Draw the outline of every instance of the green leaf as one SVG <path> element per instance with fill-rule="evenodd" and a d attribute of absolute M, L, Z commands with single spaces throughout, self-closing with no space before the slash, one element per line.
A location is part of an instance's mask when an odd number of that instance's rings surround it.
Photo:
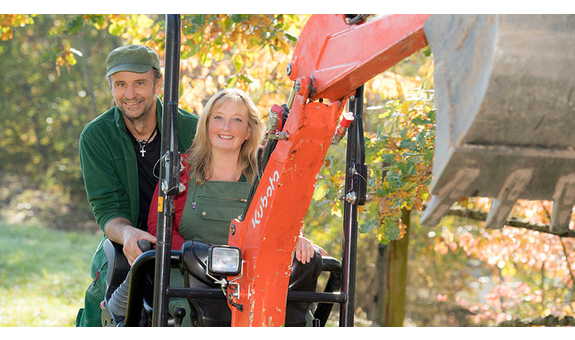
<path fill-rule="evenodd" d="M 377 219 L 373 219 L 359 225 L 358 231 L 361 233 L 366 233 L 371 231 L 378 225 L 378 221 Z"/>
<path fill-rule="evenodd" d="M 386 179 L 390 186 L 390 188 L 397 189 L 401 188 L 404 184 L 404 182 L 401 177 L 399 173 L 393 170 L 387 174 Z"/>
<path fill-rule="evenodd" d="M 287 36 L 285 37 L 291 41 L 297 42 L 298 38 L 299 37 L 297 37 L 291 33 L 286 31 L 285 33 L 284 31 L 284 35 Z"/>
<path fill-rule="evenodd" d="M 404 149 L 408 149 L 412 151 L 418 151 L 418 147 L 417 143 L 412 140 L 409 140 L 405 139 L 407 140 L 402 140 L 400 143 L 400 147 Z"/>

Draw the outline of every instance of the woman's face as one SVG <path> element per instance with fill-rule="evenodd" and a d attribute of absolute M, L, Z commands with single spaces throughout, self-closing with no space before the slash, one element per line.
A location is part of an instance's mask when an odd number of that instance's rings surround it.
<path fill-rule="evenodd" d="M 229 152 L 239 152 L 243 143 L 250 134 L 250 129 L 248 123 L 248 111 L 246 106 L 239 104 L 233 100 L 225 100 L 218 108 L 213 111 L 208 121 L 208 134 L 213 150 Z"/>

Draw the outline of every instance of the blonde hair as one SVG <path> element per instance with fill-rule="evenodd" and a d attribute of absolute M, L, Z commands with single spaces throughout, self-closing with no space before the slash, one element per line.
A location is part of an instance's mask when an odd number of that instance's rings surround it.
<path fill-rule="evenodd" d="M 237 105 L 245 105 L 247 111 L 248 125 L 250 129 L 250 134 L 249 139 L 242 144 L 238 158 L 238 166 L 242 169 L 242 173 L 250 183 L 253 183 L 258 172 L 257 151 L 259 147 L 259 143 L 264 133 L 264 124 L 254 103 L 244 91 L 233 88 L 221 90 L 211 97 L 203 110 L 198 122 L 197 130 L 191 147 L 187 152 L 189 155 L 187 161 L 192 170 L 192 177 L 195 178 L 197 185 L 201 185 L 207 180 L 212 177 L 212 146 L 209 139 L 208 128 L 208 124 L 211 114 L 222 105 L 225 101 L 230 100 L 235 101 Z"/>

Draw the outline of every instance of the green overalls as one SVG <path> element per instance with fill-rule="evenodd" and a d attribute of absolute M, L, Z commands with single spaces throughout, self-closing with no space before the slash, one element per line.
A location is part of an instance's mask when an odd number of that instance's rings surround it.
<path fill-rule="evenodd" d="M 242 214 L 252 185 L 242 176 L 239 182 L 207 181 L 197 187 L 194 180 L 189 181 L 188 193 L 180 222 L 179 233 L 187 240 L 195 240 L 218 245 L 227 245 L 230 225 L 231 221 Z M 191 326 L 189 305 L 186 299 L 171 299 L 168 308 L 171 313 L 175 307 L 185 308 L 186 314 L 182 326 Z M 181 272 L 172 269 L 170 273 L 170 285 L 184 287 L 184 278 Z M 178 219 L 179 215 L 174 217 Z"/>
<path fill-rule="evenodd" d="M 180 225 L 180 234 L 187 240 L 197 240 L 208 243 L 226 245 L 228 242 L 228 236 L 230 224 L 233 219 L 239 217 L 243 212 L 251 186 L 242 175 L 239 182 L 207 181 L 200 186 L 196 186 L 194 180 L 190 181 L 185 205 L 182 215 Z"/>

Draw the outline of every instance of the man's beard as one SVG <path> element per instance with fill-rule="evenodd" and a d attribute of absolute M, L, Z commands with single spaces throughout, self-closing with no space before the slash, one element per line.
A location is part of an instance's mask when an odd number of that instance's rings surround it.
<path fill-rule="evenodd" d="M 153 107 L 154 101 L 153 101 L 148 105 L 143 108 L 142 113 L 134 117 L 129 115 L 121 109 L 120 110 L 125 118 L 133 124 L 135 125 L 139 122 L 145 122 L 149 117 L 152 112 L 151 112 Z M 122 107 L 116 103 L 116 105 L 120 108 Z"/>

